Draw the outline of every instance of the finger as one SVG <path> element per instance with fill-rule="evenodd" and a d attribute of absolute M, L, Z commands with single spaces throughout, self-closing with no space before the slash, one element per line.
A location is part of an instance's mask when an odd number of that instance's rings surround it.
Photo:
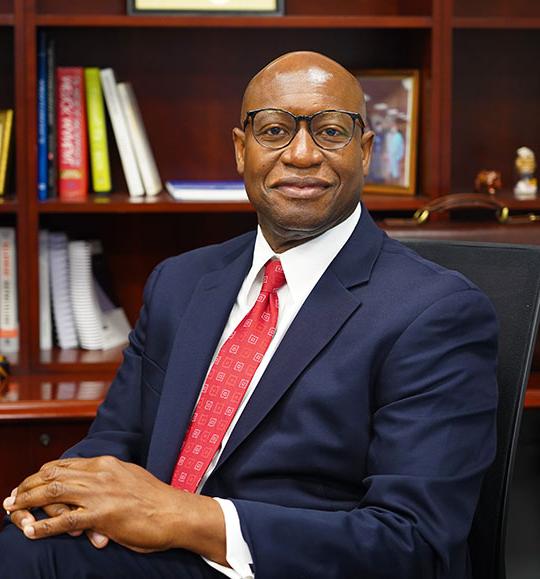
<path fill-rule="evenodd" d="M 16 511 L 11 514 L 10 518 L 11 522 L 21 530 L 27 525 L 35 522 L 35 517 L 27 510 L 19 510 L 21 511 Z"/>
<path fill-rule="evenodd" d="M 54 504 L 43 507 L 43 511 L 50 517 L 55 517 L 60 515 L 68 510 L 72 510 L 70 509 L 74 508 L 62 503 L 57 503 L 59 504 Z M 68 534 L 75 537 L 82 535 L 82 531 L 73 531 Z"/>
<path fill-rule="evenodd" d="M 37 521 L 24 527 L 23 531 L 26 537 L 32 539 L 37 539 L 91 528 L 91 521 L 89 516 L 81 509 L 71 509 L 63 513 L 57 517 L 50 518 Z"/>
<path fill-rule="evenodd" d="M 64 458 L 62 459 L 57 459 L 43 464 L 40 468 L 41 471 L 50 467 L 67 468 L 71 468 L 89 459 L 75 458 Z"/>
<path fill-rule="evenodd" d="M 65 483 L 54 479 L 52 482 L 44 483 L 29 490 L 23 491 L 19 490 L 16 497 L 8 497 L 4 502 L 4 508 L 12 512 L 23 509 L 27 509 L 45 506 L 58 503 L 72 504 L 78 506 L 82 495 L 87 494 L 83 486 L 75 482 Z"/>
<path fill-rule="evenodd" d="M 18 494 L 22 493 L 45 483 L 60 479 L 67 478 L 73 472 L 61 467 L 58 463 L 60 461 L 53 461 L 42 466 L 40 470 L 24 479 L 18 487 Z"/>
<path fill-rule="evenodd" d="M 16 497 L 18 490 L 16 486 L 14 489 L 13 488 L 10 494 L 10 497 L 8 497 L 9 498 L 11 497 L 14 498 Z M 6 507 L 5 511 L 6 510 L 7 515 L 11 515 L 11 513 Z"/>
<path fill-rule="evenodd" d="M 52 467 L 65 469 L 88 470 L 92 470 L 109 467 L 113 464 L 123 462 L 118 459 L 109 455 L 104 455 L 100 456 L 87 458 L 68 458 L 51 461 L 43 465 L 40 470 L 45 470 Z"/>
<path fill-rule="evenodd" d="M 109 541 L 108 537 L 99 533 L 95 531 L 90 530 L 86 532 L 87 536 L 89 540 L 93 546 L 99 549 L 106 547 Z"/>
<path fill-rule="evenodd" d="M 18 487 L 19 494 L 41 485 L 45 483 L 57 480 L 79 480 L 83 478 L 93 471 L 97 465 L 101 464 L 106 457 L 98 457 L 91 459 L 65 459 L 52 461 L 43 465 L 39 471 L 24 479 Z"/>

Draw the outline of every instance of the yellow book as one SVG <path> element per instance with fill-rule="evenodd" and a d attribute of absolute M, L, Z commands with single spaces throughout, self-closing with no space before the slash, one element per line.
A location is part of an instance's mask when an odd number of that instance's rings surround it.
<path fill-rule="evenodd" d="M 0 111 L 0 124 L 1 128 L 0 147 L 0 195 L 4 195 L 5 193 L 7 170 L 8 163 L 11 145 L 11 140 L 13 120 L 13 109 L 8 109 L 6 110 Z"/>
<path fill-rule="evenodd" d="M 111 185 L 110 168 L 104 105 L 99 70 L 98 68 L 85 68 L 84 72 L 85 78 L 86 101 L 87 106 L 88 130 L 93 190 L 98 193 L 105 193 L 111 191 Z"/>

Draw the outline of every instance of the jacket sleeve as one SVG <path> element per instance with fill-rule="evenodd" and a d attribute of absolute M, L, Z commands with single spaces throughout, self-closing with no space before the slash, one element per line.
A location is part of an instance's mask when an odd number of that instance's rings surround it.
<path fill-rule="evenodd" d="M 253 556 L 256 579 L 270 579 L 277 576 L 311 579 L 385 578 L 390 579 L 450 578 L 461 579 L 467 576 L 467 540 L 483 477 L 495 455 L 497 386 L 496 381 L 497 324 L 491 303 L 481 292 L 470 288 L 443 297 L 424 310 L 398 337 L 375 377 L 374 404 L 371 428 L 372 434 L 366 466 L 367 472 L 356 508 L 348 512 L 317 511 L 244 500 L 233 500 L 239 514 L 243 534 Z"/>
<path fill-rule="evenodd" d="M 112 455 L 122 460 L 139 463 L 141 447 L 141 410 L 140 406 L 141 368 L 141 355 L 144 349 L 148 316 L 151 305 L 153 291 L 162 268 L 162 264 L 154 269 L 145 286 L 142 309 L 135 327 L 130 333 L 128 346 L 123 353 L 123 361 L 110 387 L 106 397 L 101 405 L 86 437 L 64 453 L 63 457 L 90 457 L 104 455 Z"/>

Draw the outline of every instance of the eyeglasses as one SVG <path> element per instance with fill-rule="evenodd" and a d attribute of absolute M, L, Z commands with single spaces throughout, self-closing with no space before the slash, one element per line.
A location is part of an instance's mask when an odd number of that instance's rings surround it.
<path fill-rule="evenodd" d="M 280 149 L 289 145 L 297 134 L 299 127 L 299 122 L 306 121 L 308 130 L 314 142 L 323 149 L 334 150 L 345 147 L 353 138 L 355 127 L 355 121 L 359 122 L 363 134 L 365 123 L 359 113 L 339 110 L 328 110 L 320 111 L 312 115 L 294 115 L 286 110 L 266 108 L 248 111 L 243 125 L 244 131 L 251 119 L 253 137 L 259 144 L 270 149 Z"/>

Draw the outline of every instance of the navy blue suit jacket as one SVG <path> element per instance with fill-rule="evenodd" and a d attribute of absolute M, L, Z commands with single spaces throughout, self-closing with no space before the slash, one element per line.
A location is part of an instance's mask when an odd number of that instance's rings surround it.
<path fill-rule="evenodd" d="M 244 535 L 253 555 L 256 578 L 332 579 L 425 578 L 464 579 L 470 575 L 466 541 L 484 472 L 494 458 L 496 395 L 496 320 L 489 300 L 464 277 L 427 261 L 387 236 L 377 227 L 365 209 L 354 233 L 321 278 L 290 327 L 263 376 L 202 492 L 234 500 Z M 87 438 L 69 451 L 68 455 L 89 456 L 108 454 L 143 465 L 158 478 L 168 482 L 201 385 L 241 284 L 251 264 L 255 233 L 249 233 L 219 245 L 206 247 L 166 260 L 154 270 L 146 287 L 143 307 L 123 362 Z"/>

